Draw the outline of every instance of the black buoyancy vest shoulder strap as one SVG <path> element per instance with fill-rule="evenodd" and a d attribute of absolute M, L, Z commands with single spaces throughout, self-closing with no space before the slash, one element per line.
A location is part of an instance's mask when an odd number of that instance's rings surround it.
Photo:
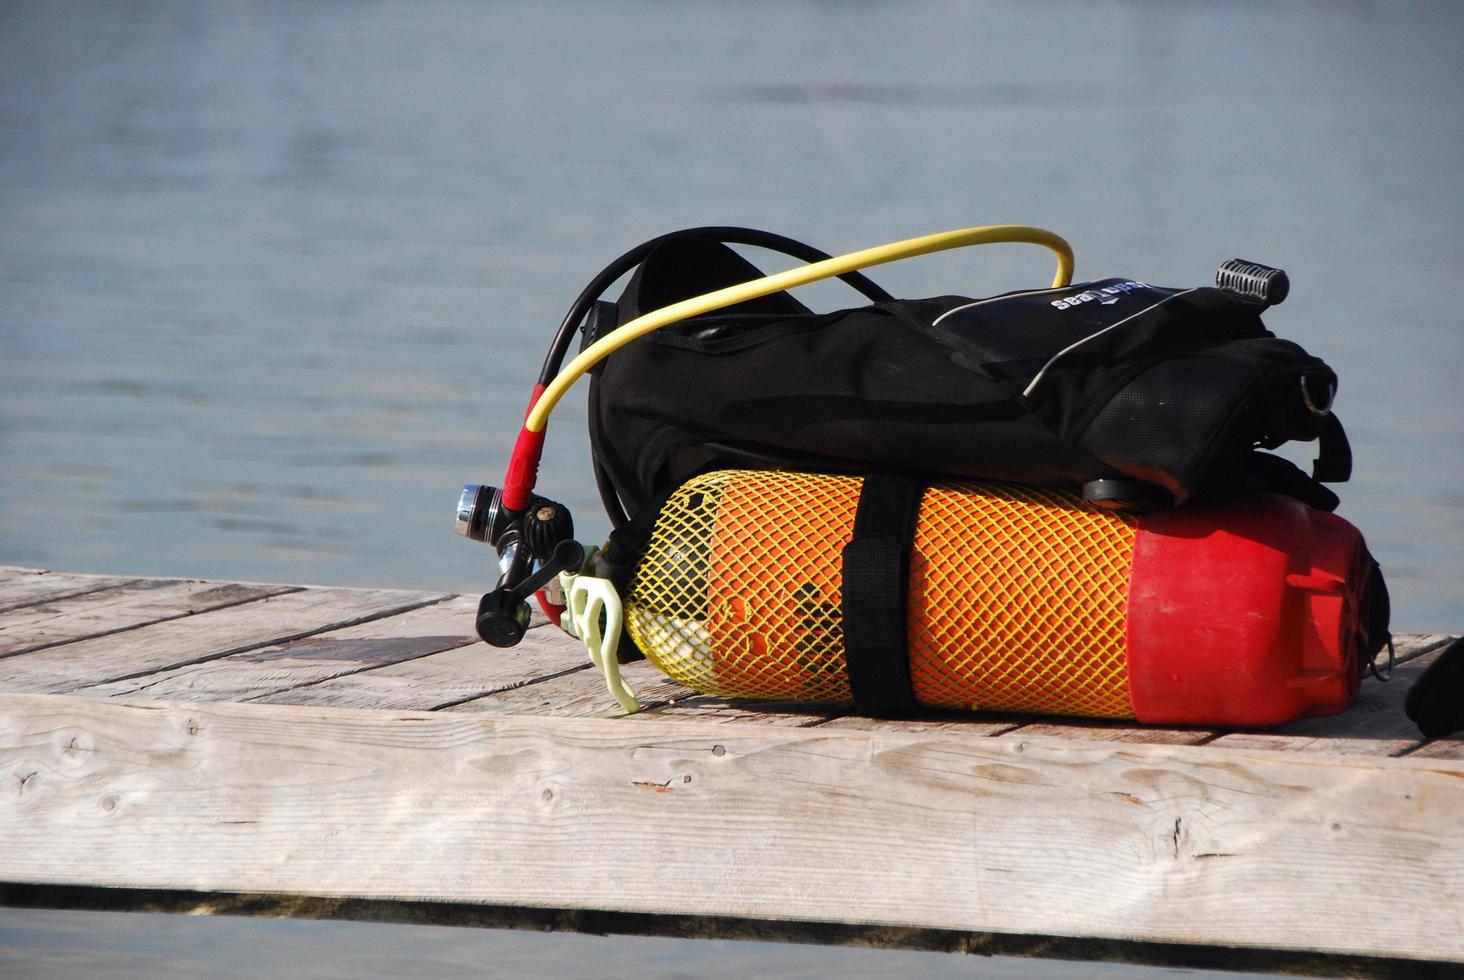
<path fill-rule="evenodd" d="M 850 686 L 857 709 L 865 714 L 884 715 L 910 712 L 918 706 L 911 682 L 907 640 L 907 613 L 910 557 L 924 485 L 898 475 L 874 474 L 864 478 L 857 507 L 853 536 L 842 552 L 841 609 L 845 655 Z"/>

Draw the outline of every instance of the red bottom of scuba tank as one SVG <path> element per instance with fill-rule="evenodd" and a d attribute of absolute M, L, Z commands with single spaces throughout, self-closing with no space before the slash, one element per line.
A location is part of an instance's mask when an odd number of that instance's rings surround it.
<path fill-rule="evenodd" d="M 1144 723 L 1267 726 L 1345 710 L 1355 696 L 1363 667 L 1361 652 L 1367 608 L 1367 559 L 1362 535 L 1347 521 L 1277 494 L 1257 494 L 1227 504 L 1148 513 L 1141 518 L 1134 546 L 1127 614 L 1127 655 L 1131 701 L 1135 717 Z"/>

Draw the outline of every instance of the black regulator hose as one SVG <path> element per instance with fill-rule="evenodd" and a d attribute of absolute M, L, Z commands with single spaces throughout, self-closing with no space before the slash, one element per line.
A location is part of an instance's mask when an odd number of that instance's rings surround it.
<path fill-rule="evenodd" d="M 558 373 L 577 332 L 596 301 L 621 277 L 635 268 L 658 246 L 668 241 L 689 239 L 762 248 L 811 263 L 832 258 L 828 253 L 789 237 L 761 230 L 734 226 L 703 226 L 668 233 L 646 241 L 619 256 L 596 275 L 577 297 L 558 328 L 545 359 L 538 381 L 540 386 L 547 386 Z M 603 464 L 592 457 L 592 471 L 602 503 L 614 527 L 624 526 L 628 518 Z M 854 271 L 838 277 L 872 302 L 890 302 L 894 297 L 860 272 Z"/>
<path fill-rule="evenodd" d="M 593 305 L 614 282 L 641 263 L 654 248 L 670 240 L 689 239 L 764 248 L 810 263 L 832 258 L 828 253 L 789 237 L 761 230 L 732 226 L 703 226 L 672 232 L 646 241 L 621 255 L 594 277 L 575 300 L 553 339 L 538 380 L 538 384 L 547 386 L 557 374 L 580 326 Z M 862 273 L 854 271 L 838 277 L 873 302 L 888 302 L 894 298 Z"/>

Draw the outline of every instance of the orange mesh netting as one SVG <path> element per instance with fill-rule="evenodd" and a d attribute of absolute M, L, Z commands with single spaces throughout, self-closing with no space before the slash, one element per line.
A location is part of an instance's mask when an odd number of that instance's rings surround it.
<path fill-rule="evenodd" d="M 1094 510 L 1072 494 L 1006 485 L 951 484 L 930 488 L 922 503 L 910 568 L 909 651 L 915 693 L 920 702 L 934 706 L 983 708 L 1103 717 L 1131 717 L 1125 656 L 1127 584 L 1135 533 L 1134 518 Z"/>
<path fill-rule="evenodd" d="M 910 567 L 909 650 L 915 693 L 924 705 L 1130 718 L 1124 651 L 1126 589 L 1135 531 L 1133 519 L 1093 510 L 1073 495 L 1022 487 L 964 483 L 932 486 L 923 497 Z M 852 535 L 860 478 L 772 472 L 722 471 L 694 479 L 678 489 L 664 507 L 625 600 L 626 626 L 633 640 L 666 675 L 699 691 L 725 696 L 847 702 L 852 698 L 846 675 L 840 615 L 841 551 Z"/>

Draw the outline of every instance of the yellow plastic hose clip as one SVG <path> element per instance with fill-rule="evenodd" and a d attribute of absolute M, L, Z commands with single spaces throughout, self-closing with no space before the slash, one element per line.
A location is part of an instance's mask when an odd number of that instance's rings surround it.
<path fill-rule="evenodd" d="M 586 575 L 564 572 L 558 577 L 567 599 L 567 608 L 561 619 L 561 628 L 580 639 L 586 646 L 591 662 L 604 676 L 610 693 L 628 714 L 638 713 L 641 707 L 633 691 L 620 675 L 617 651 L 623 626 L 623 607 L 617 591 L 609 580 Z M 601 626 L 602 613 L 605 621 L 603 632 Z"/>

